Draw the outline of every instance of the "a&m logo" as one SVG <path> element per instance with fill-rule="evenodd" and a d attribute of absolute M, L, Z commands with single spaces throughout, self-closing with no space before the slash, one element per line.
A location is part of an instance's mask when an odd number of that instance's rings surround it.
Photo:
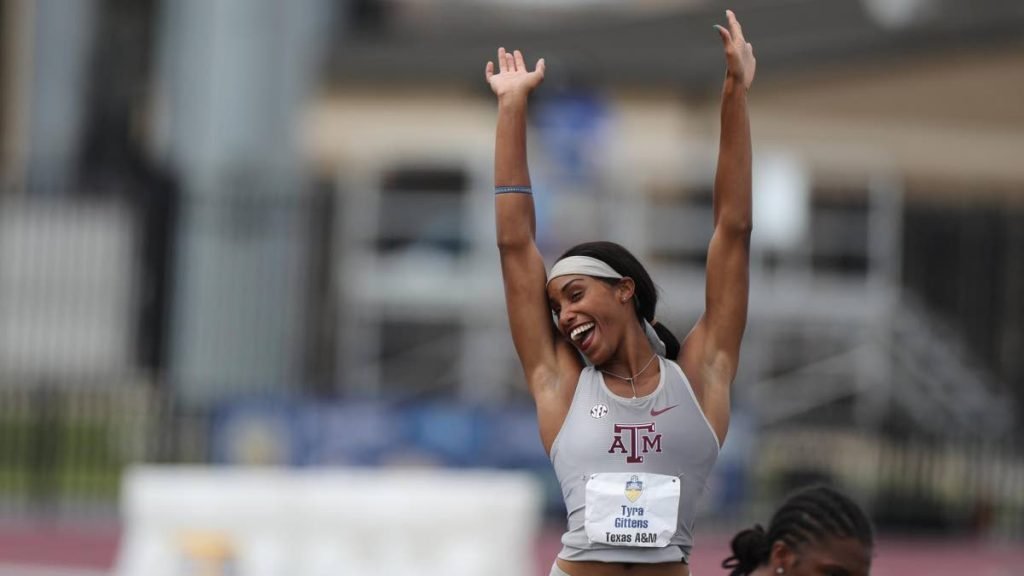
<path fill-rule="evenodd" d="M 642 424 L 615 424 L 613 440 L 611 445 L 607 452 L 611 454 L 619 453 L 626 454 L 626 463 L 643 463 L 645 454 L 652 452 L 662 453 L 661 443 L 662 435 L 656 432 L 654 422 Z"/>
<path fill-rule="evenodd" d="M 627 498 L 631 503 L 635 503 L 640 496 L 643 490 L 643 482 L 639 480 L 637 475 L 632 475 L 630 479 L 626 483 L 625 490 L 625 494 Z"/>

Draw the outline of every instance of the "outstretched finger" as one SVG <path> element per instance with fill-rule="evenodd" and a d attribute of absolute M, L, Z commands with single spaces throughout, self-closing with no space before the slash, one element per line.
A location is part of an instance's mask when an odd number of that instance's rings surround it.
<path fill-rule="evenodd" d="M 539 73 L 539 74 L 543 79 L 546 67 L 545 60 L 542 58 L 540 58 L 537 63 L 535 68 L 535 72 Z"/>
<path fill-rule="evenodd" d="M 485 78 L 488 82 L 494 74 L 494 66 L 492 61 L 487 61 L 485 68 Z"/>
<path fill-rule="evenodd" d="M 730 32 L 720 25 L 714 25 L 715 28 L 719 33 L 724 45 L 728 48 L 732 42 L 732 38 Z"/>
<path fill-rule="evenodd" d="M 524 72 L 528 72 L 522 52 L 519 50 L 514 50 L 514 59 L 516 64 L 517 70 Z"/>
<path fill-rule="evenodd" d="M 512 53 L 506 52 L 505 56 L 506 60 L 506 69 L 510 72 L 516 72 L 517 70 L 516 66 L 515 59 Z"/>
<path fill-rule="evenodd" d="M 507 66 L 506 53 L 504 47 L 499 47 L 498 52 L 498 61 L 499 73 L 504 73 L 508 71 Z"/>
<path fill-rule="evenodd" d="M 732 36 L 742 43 L 745 43 L 741 25 L 732 10 L 727 10 L 726 13 L 729 26 L 729 30 Z"/>

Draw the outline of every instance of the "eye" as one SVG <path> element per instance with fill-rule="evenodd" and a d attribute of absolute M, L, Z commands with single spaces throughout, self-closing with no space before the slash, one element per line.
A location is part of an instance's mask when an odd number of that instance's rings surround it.
<path fill-rule="evenodd" d="M 579 301 L 582 297 L 582 291 L 574 291 L 570 296 L 570 300 L 571 302 L 575 302 Z"/>

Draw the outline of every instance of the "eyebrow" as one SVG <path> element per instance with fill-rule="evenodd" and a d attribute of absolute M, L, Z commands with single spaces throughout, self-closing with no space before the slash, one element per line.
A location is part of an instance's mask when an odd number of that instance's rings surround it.
<path fill-rule="evenodd" d="M 564 293 L 564 292 L 569 289 L 570 286 L 577 282 L 581 282 L 583 280 L 580 278 L 575 278 L 566 283 L 559 291 Z"/>
<path fill-rule="evenodd" d="M 560 290 L 560 292 L 565 293 L 573 284 L 577 282 L 581 282 L 583 280 L 580 278 L 575 278 L 566 283 Z M 557 305 L 555 300 L 549 298 L 548 301 L 550 308 L 554 309 Z"/>

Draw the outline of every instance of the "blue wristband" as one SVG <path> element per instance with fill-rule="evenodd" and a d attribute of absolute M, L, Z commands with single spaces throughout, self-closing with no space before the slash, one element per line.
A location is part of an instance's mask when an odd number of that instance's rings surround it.
<path fill-rule="evenodd" d="M 495 186 L 495 194 L 517 193 L 532 194 L 532 186 Z"/>

